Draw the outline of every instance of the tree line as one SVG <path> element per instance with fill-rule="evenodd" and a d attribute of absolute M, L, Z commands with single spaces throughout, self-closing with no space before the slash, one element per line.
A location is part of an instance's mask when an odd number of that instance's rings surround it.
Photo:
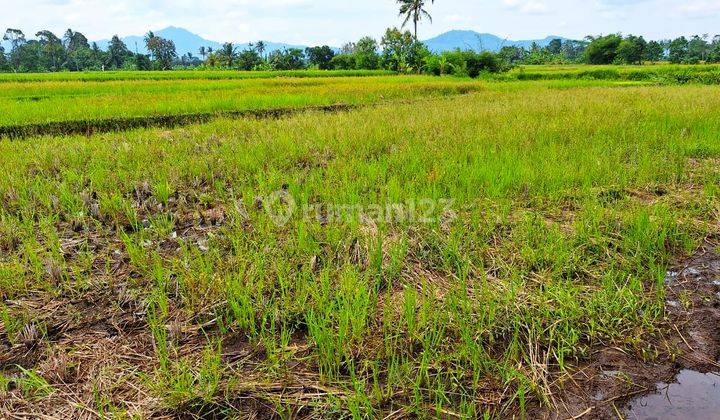
<path fill-rule="evenodd" d="M 475 76 L 484 71 L 496 72 L 503 68 L 498 55 L 487 52 L 459 51 L 452 54 L 439 55 L 431 53 L 423 43 L 418 41 L 414 33 L 390 27 L 379 41 L 371 37 L 364 37 L 356 42 L 348 43 L 337 50 L 326 45 L 311 47 L 304 49 L 290 48 L 268 52 L 266 44 L 262 41 L 241 46 L 231 43 L 224 43 L 221 48 L 201 47 L 196 55 L 189 53 L 179 56 L 172 40 L 165 39 L 149 31 L 144 38 L 144 45 L 148 54 L 132 51 L 116 34 L 109 42 L 106 49 L 101 49 L 96 42 L 89 42 L 86 36 L 69 28 L 61 38 L 46 30 L 35 33 L 36 39 L 28 39 L 21 30 L 8 28 L 2 38 L 10 44 L 10 51 L 4 51 L 0 46 L 0 72 L 40 72 L 126 70 L 162 70 L 196 68 L 215 68 L 245 70 L 297 70 L 301 69 L 340 70 L 389 70 L 404 73 L 415 73 L 464 74 Z"/>
<path fill-rule="evenodd" d="M 301 69 L 378 70 L 382 69 L 405 73 L 449 74 L 474 77 L 483 72 L 499 72 L 520 64 L 580 63 L 599 64 L 639 64 L 644 62 L 701 63 L 720 63 L 720 35 L 711 39 L 707 35 L 661 41 L 647 41 L 640 36 L 614 34 L 603 36 L 590 36 L 581 41 L 555 39 L 545 46 L 534 44 L 528 48 L 506 46 L 496 53 L 461 50 L 433 53 L 416 37 L 417 24 L 423 16 L 429 19 L 429 15 L 422 7 L 418 12 L 401 8 L 401 13 L 407 14 L 405 24 L 412 22 L 416 33 L 389 27 L 379 41 L 371 37 L 364 37 L 337 50 L 325 45 L 303 49 L 292 48 L 268 52 L 264 41 L 242 46 L 227 42 L 215 51 L 210 47 L 201 47 L 196 55 L 189 53 L 178 56 L 174 42 L 148 31 L 143 41 L 147 54 L 131 50 L 117 35 L 112 37 L 106 49 L 101 49 L 96 42 L 90 43 L 82 33 L 68 29 L 61 38 L 46 30 L 37 32 L 34 39 L 28 39 L 21 30 L 8 28 L 2 37 L 10 46 L 9 52 L 0 47 L 0 72 L 43 72 L 103 70 L 166 70 L 182 68 L 218 68 L 244 70 L 296 70 Z"/>

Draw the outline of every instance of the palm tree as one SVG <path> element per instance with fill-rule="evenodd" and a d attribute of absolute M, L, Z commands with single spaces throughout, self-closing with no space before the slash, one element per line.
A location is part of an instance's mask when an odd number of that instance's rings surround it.
<path fill-rule="evenodd" d="M 205 46 L 201 46 L 199 49 L 199 53 L 203 60 L 204 61 L 207 54 L 207 51 Z"/>
<path fill-rule="evenodd" d="M 404 28 L 411 20 L 414 25 L 414 34 L 416 42 L 418 40 L 417 31 L 419 21 L 424 17 L 428 19 L 432 24 L 432 18 L 425 8 L 425 0 L 396 0 L 400 5 L 400 11 L 399 15 L 405 17 L 402 27 Z M 434 0 L 430 2 L 434 4 Z"/>
<path fill-rule="evenodd" d="M 237 57 L 238 53 L 236 48 L 233 43 L 225 43 L 222 47 L 220 54 L 222 58 L 225 63 L 226 67 L 231 68 L 233 65 L 234 61 Z"/>
<path fill-rule="evenodd" d="M 264 41 L 258 41 L 256 45 L 255 46 L 256 50 L 261 57 L 261 58 L 265 58 L 264 57 L 263 55 L 266 49 L 266 45 Z"/>

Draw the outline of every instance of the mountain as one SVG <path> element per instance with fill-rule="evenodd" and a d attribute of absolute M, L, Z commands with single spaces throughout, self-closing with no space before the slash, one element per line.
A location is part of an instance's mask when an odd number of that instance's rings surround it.
<path fill-rule="evenodd" d="M 448 51 L 458 49 L 471 49 L 477 51 L 491 51 L 496 52 L 505 46 L 514 46 L 528 48 L 535 42 L 542 47 L 546 46 L 554 39 L 559 39 L 566 40 L 562 37 L 550 36 L 543 39 L 533 40 L 522 40 L 516 41 L 503 39 L 491 34 L 483 33 L 467 30 L 453 30 L 425 41 L 424 42 L 431 51 L 436 52 Z"/>
<path fill-rule="evenodd" d="M 162 30 L 154 31 L 155 35 L 172 40 L 175 44 L 178 55 L 183 55 L 189 52 L 197 57 L 199 48 L 203 46 L 212 48 L 216 50 L 222 47 L 221 43 L 204 39 L 202 37 L 182 28 L 171 26 Z M 120 38 L 127 45 L 128 49 L 134 52 L 147 53 L 144 40 L 144 35 L 134 35 Z M 109 39 L 97 41 L 98 45 L 104 50 L 108 48 Z"/>
<path fill-rule="evenodd" d="M 535 42 L 542 47 L 546 46 L 554 39 L 567 39 L 562 37 L 552 36 L 536 40 L 506 40 L 491 34 L 477 32 L 469 30 L 452 30 L 424 42 L 432 52 L 439 52 L 457 49 L 472 49 L 478 51 L 498 51 L 504 46 L 518 46 L 528 48 Z M 222 43 L 205 39 L 200 36 L 182 28 L 172 26 L 153 32 L 157 35 L 174 41 L 178 55 L 183 55 L 189 52 L 195 56 L 199 55 L 198 51 L 200 47 L 210 47 L 216 50 L 222 48 Z M 147 53 L 144 41 L 144 35 L 135 35 L 121 38 L 132 52 Z M 290 48 L 306 49 L 305 45 L 295 45 L 283 43 L 264 41 L 266 45 L 265 55 L 278 50 Z M 100 48 L 106 50 L 109 43 L 108 39 L 97 41 Z M 7 53 L 10 49 L 9 43 L 2 43 Z M 246 48 L 248 44 L 235 44 L 241 49 Z"/>
<path fill-rule="evenodd" d="M 179 56 L 185 55 L 189 52 L 195 56 L 199 55 L 198 50 L 202 47 L 209 47 L 216 51 L 222 48 L 222 43 L 205 39 L 200 36 L 182 28 L 171 26 L 162 30 L 154 31 L 155 35 L 171 40 L 175 43 L 176 49 Z M 144 35 L 140 36 L 127 36 L 121 38 L 130 51 L 147 54 L 144 39 Z M 289 48 L 300 48 L 304 50 L 305 46 L 264 41 L 266 46 L 265 55 L 274 51 Z M 109 44 L 109 40 L 96 41 L 100 47 L 105 50 Z M 248 44 L 235 44 L 241 49 L 246 48 Z"/>

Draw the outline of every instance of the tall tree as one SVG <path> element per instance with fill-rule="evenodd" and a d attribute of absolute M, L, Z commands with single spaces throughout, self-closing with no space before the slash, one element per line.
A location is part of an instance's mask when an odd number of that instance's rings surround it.
<path fill-rule="evenodd" d="M 331 67 L 331 62 L 335 55 L 334 51 L 329 46 L 325 45 L 323 46 L 318 46 L 314 47 L 306 48 L 305 52 L 309 63 L 311 65 L 317 66 L 319 70 L 329 70 Z"/>
<path fill-rule="evenodd" d="M 617 57 L 623 62 L 627 64 L 641 64 L 647 48 L 647 43 L 642 36 L 638 37 L 637 36 L 629 35 L 617 46 Z"/>
<path fill-rule="evenodd" d="M 143 40 L 146 46 L 146 47 L 152 43 L 156 37 L 153 31 L 148 31 L 144 37 Z M 153 59 L 153 52 L 148 49 L 149 50 L 151 59 Z"/>
<path fill-rule="evenodd" d="M 598 37 L 586 37 L 590 42 L 585 52 L 587 60 L 590 64 L 610 64 L 614 62 L 617 57 L 617 50 L 620 44 L 623 40 L 621 36 L 616 34 Z"/>
<path fill-rule="evenodd" d="M 177 57 L 176 47 L 173 41 L 154 35 L 151 31 L 145 36 L 146 47 L 156 62 L 158 67 L 162 70 L 167 70 L 171 69 L 173 63 Z"/>
<path fill-rule="evenodd" d="M 219 53 L 222 60 L 225 66 L 225 67 L 232 68 L 238 55 L 237 47 L 235 47 L 233 43 L 224 43 Z"/>
<path fill-rule="evenodd" d="M 378 44 L 376 40 L 370 37 L 363 37 L 355 43 L 353 54 L 356 62 L 355 67 L 357 69 L 362 69 L 373 70 L 379 68 L 380 60 L 378 53 Z"/>
<path fill-rule="evenodd" d="M 259 41 L 255 44 L 255 48 L 257 52 L 260 56 L 262 58 L 264 58 L 264 54 L 266 50 L 266 44 L 263 40 Z"/>
<path fill-rule="evenodd" d="M 43 57 L 46 63 L 46 67 L 50 70 L 55 71 L 59 71 L 62 63 L 63 63 L 65 51 L 61 40 L 49 30 L 45 30 L 35 33 L 42 47 Z"/>
<path fill-rule="evenodd" d="M 126 45 L 116 34 L 111 39 L 108 47 L 106 64 L 111 68 L 118 69 L 124 67 L 125 61 L 131 54 Z"/>
<path fill-rule="evenodd" d="M 687 62 L 688 58 L 689 44 L 688 40 L 683 36 L 671 41 L 668 45 L 668 57 L 671 63 L 677 63 L 675 64 Z"/>
<path fill-rule="evenodd" d="M 26 41 L 24 33 L 19 29 L 7 28 L 5 33 L 3 36 L 3 40 L 11 43 L 11 48 L 14 49 L 25 43 Z"/>
<path fill-rule="evenodd" d="M 419 70 L 425 57 L 429 54 L 426 47 L 421 43 L 417 41 L 409 31 L 403 32 L 395 28 L 387 30 L 381 41 L 382 51 L 383 67 L 394 71 L 403 72 L 409 72 Z"/>
<path fill-rule="evenodd" d="M 8 69 L 8 64 L 6 56 L 4 47 L 0 44 L 0 72 L 5 71 Z"/>
<path fill-rule="evenodd" d="M 660 61 L 664 58 L 665 50 L 661 43 L 657 41 L 649 41 L 645 49 L 644 59 L 652 63 Z"/>
<path fill-rule="evenodd" d="M 432 24 L 432 17 L 425 8 L 426 0 L 396 0 L 400 5 L 400 15 L 405 17 L 402 27 L 404 28 L 411 20 L 414 26 L 414 34 L 415 40 L 418 40 L 418 24 L 423 18 L 427 18 Z M 434 4 L 434 0 L 430 2 Z"/>

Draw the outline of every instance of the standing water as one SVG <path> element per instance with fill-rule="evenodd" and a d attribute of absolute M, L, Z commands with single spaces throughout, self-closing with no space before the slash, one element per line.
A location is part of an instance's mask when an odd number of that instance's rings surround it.
<path fill-rule="evenodd" d="M 720 419 L 720 376 L 712 373 L 704 374 L 689 370 L 684 370 L 678 375 L 676 384 L 658 384 L 658 393 L 645 396 L 634 400 L 629 406 L 627 413 L 627 419 L 659 420 L 684 418 L 689 419 Z"/>

